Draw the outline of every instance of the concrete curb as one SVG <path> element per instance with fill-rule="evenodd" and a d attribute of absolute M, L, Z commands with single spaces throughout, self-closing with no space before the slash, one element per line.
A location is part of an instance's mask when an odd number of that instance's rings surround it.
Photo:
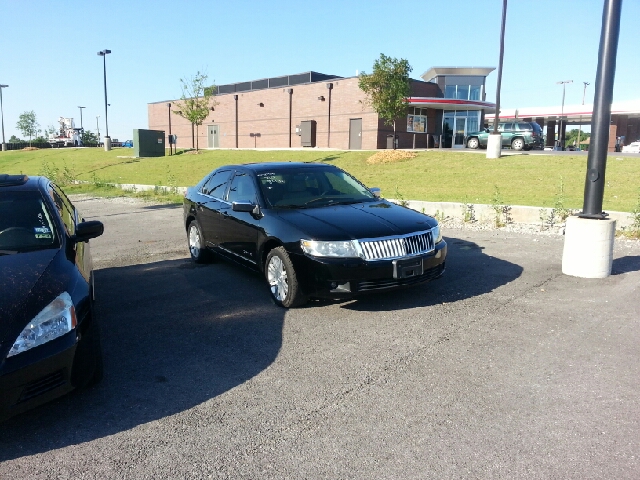
<path fill-rule="evenodd" d="M 133 184 L 111 184 L 114 186 L 120 188 L 125 191 L 131 192 L 148 191 L 153 191 L 158 190 L 167 193 L 185 194 L 188 187 L 167 186 L 155 185 Z"/>
<path fill-rule="evenodd" d="M 406 205 L 414 210 L 438 217 L 448 217 L 456 219 L 463 219 L 464 213 L 467 209 L 466 205 L 473 205 L 474 212 L 476 220 L 481 223 L 493 223 L 495 220 L 495 212 L 492 205 L 482 204 L 467 204 L 451 202 L 432 202 L 409 200 Z M 553 209 L 545 207 L 536 207 L 512 205 L 509 211 L 513 223 L 528 224 L 542 224 L 541 215 L 548 218 Z M 619 229 L 631 226 L 633 222 L 631 213 L 623 212 L 608 211 L 609 219 L 616 220 L 618 230 Z M 389 200 L 399 204 L 398 200 L 389 199 Z M 558 220 L 556 223 L 563 223 Z"/>
<path fill-rule="evenodd" d="M 463 220 L 466 208 L 466 204 L 453 202 L 432 202 L 412 200 L 407 200 L 407 206 L 411 209 L 437 217 L 446 217 Z M 554 209 L 550 208 L 512 205 L 509 212 L 513 223 L 537 225 L 542 224 L 541 214 L 547 219 Z M 186 194 L 187 187 L 132 184 L 114 184 L 125 191 L 150 191 L 159 190 L 167 193 L 174 192 L 178 194 Z M 495 219 L 495 213 L 491 205 L 483 204 L 468 204 L 473 206 L 476 220 L 481 223 L 493 223 Z M 609 211 L 609 219 L 616 220 L 617 229 L 625 228 L 631 226 L 633 222 L 631 213 Z M 397 199 L 386 199 L 395 203 L 401 203 Z M 563 223 L 558 220 L 557 224 Z"/>

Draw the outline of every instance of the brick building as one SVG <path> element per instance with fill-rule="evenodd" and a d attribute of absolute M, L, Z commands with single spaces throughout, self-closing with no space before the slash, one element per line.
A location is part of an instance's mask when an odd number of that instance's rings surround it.
<path fill-rule="evenodd" d="M 394 127 L 386 125 L 370 107 L 366 106 L 364 93 L 358 88 L 358 77 L 346 78 L 313 72 L 218 86 L 211 112 L 197 132 L 188 121 L 172 112 L 179 108 L 179 100 L 148 103 L 149 129 L 170 131 L 178 137 L 177 145 L 181 148 L 189 148 L 198 144 L 200 148 L 285 148 L 305 146 L 344 149 L 376 149 L 387 148 Z M 407 117 L 396 120 L 397 148 L 431 148 L 440 144 L 444 147 L 462 147 L 464 135 L 482 125 L 485 112 L 494 112 L 495 104 L 485 102 L 485 78 L 494 68 L 453 68 L 435 67 L 422 74 L 423 80 L 411 80 L 411 95 L 408 99 Z"/>

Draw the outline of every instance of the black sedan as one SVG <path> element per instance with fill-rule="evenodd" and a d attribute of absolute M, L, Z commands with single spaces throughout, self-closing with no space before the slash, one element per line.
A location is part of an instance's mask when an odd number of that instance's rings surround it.
<path fill-rule="evenodd" d="M 191 256 L 195 262 L 211 261 L 213 254 L 218 254 L 263 272 L 267 279 L 273 299 L 280 306 L 291 307 L 303 304 L 308 297 L 348 298 L 360 293 L 390 289 L 424 282 L 439 277 L 444 271 L 447 246 L 442 238 L 439 224 L 434 218 L 379 198 L 379 189 L 369 189 L 347 173 L 332 165 L 312 163 L 265 163 L 224 166 L 210 173 L 195 186 L 187 190 L 184 201 L 184 220 Z"/>
<path fill-rule="evenodd" d="M 88 240 L 102 234 L 104 227 L 100 221 L 81 221 L 75 208 L 60 188 L 45 177 L 32 177 L 0 174 L 0 419 L 4 419 L 64 394 L 75 388 L 100 381 L 102 374 L 102 358 L 98 327 L 92 312 L 93 276 Z"/>

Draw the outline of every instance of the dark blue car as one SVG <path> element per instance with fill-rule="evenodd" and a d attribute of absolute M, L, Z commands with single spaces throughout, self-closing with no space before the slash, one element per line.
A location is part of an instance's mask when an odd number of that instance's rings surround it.
<path fill-rule="evenodd" d="M 98 326 L 93 313 L 93 274 L 88 240 L 103 234 L 104 227 L 100 221 L 83 221 L 75 208 L 61 189 L 47 178 L 0 174 L 0 420 L 4 419 L 53 399 L 79 387 L 98 382 L 102 376 L 102 358 Z"/>

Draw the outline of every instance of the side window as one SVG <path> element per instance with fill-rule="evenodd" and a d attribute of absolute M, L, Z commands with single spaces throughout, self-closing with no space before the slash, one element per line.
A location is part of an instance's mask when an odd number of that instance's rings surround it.
<path fill-rule="evenodd" d="M 233 172 L 230 170 L 224 170 L 222 171 L 216 171 L 202 187 L 201 193 L 217 198 L 222 198 L 225 192 L 227 183 L 230 177 Z"/>
<path fill-rule="evenodd" d="M 518 123 L 518 130 L 523 131 L 532 131 L 532 127 L 531 124 L 524 123 L 520 123 L 519 125 Z"/>
<path fill-rule="evenodd" d="M 245 173 L 238 172 L 231 182 L 227 202 L 244 202 L 257 203 L 257 198 L 255 186 L 251 177 Z"/>
<path fill-rule="evenodd" d="M 76 213 L 75 209 L 64 193 L 55 185 L 51 183 L 49 186 L 49 192 L 52 198 L 64 225 L 66 231 L 69 236 L 75 235 Z"/>
<path fill-rule="evenodd" d="M 507 123 L 505 124 L 504 125 L 504 131 L 510 131 L 514 129 L 514 124 L 512 123 Z"/>

